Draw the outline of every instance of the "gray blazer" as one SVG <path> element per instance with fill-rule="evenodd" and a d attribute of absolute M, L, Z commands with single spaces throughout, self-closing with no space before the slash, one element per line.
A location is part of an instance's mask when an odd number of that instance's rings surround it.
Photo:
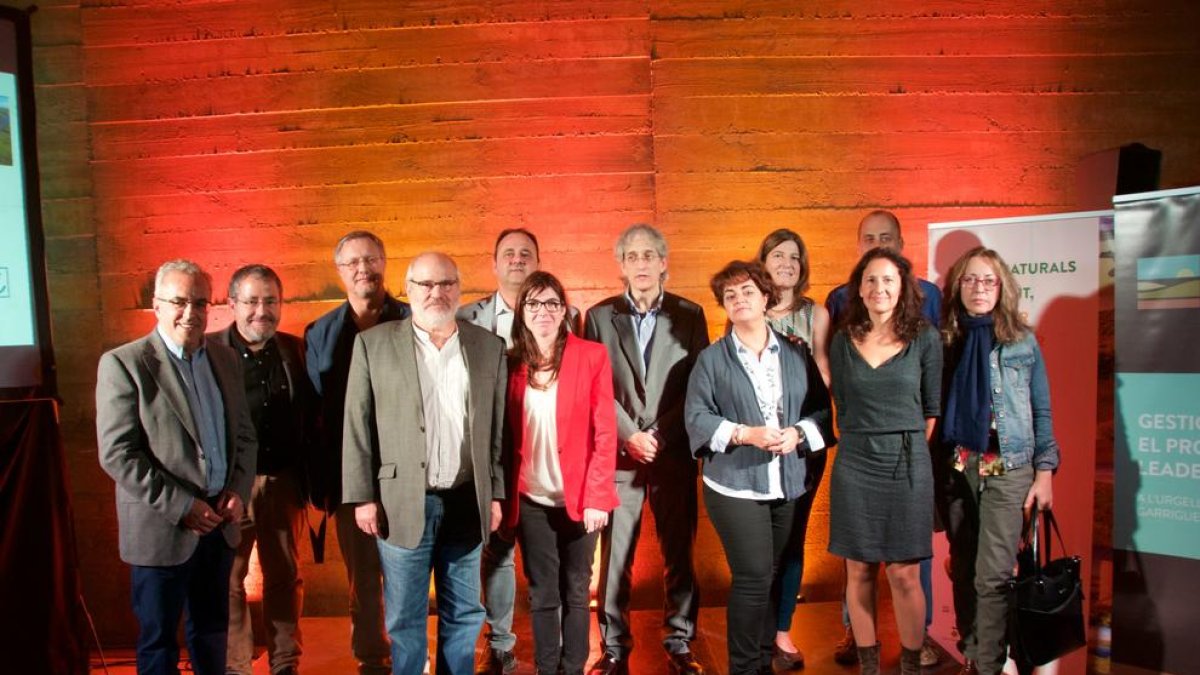
<path fill-rule="evenodd" d="M 347 389 L 343 438 L 343 504 L 380 502 L 386 516 L 385 540 L 394 545 L 412 549 L 419 544 L 425 525 L 426 446 L 422 400 L 412 319 L 405 319 L 376 326 L 356 336 Z M 459 337 L 469 376 L 468 429 L 474 483 L 483 539 L 489 536 L 491 500 L 505 498 L 505 478 L 501 461 L 507 370 L 504 342 L 494 334 L 464 321 L 458 321 Z"/>
<path fill-rule="evenodd" d="M 160 335 L 155 332 L 103 354 L 97 367 L 96 418 L 100 466 L 115 480 L 121 559 L 130 564 L 145 566 L 169 566 L 184 563 L 198 546 L 199 536 L 180 524 L 195 498 L 204 498 L 207 466 L 198 451 L 199 436 L 181 383 Z M 247 504 L 255 473 L 257 442 L 244 395 L 241 367 L 234 350 L 210 340 L 205 349 L 224 402 L 228 472 L 224 489 L 236 492 Z M 235 548 L 240 540 L 239 523 L 228 523 L 221 529 L 228 544 Z"/>
<path fill-rule="evenodd" d="M 456 313 L 457 318 L 495 333 L 496 329 L 495 315 L 496 293 L 494 292 L 477 301 L 465 304 Z M 580 311 L 575 306 L 569 306 L 569 326 L 576 335 L 580 335 Z"/>
<path fill-rule="evenodd" d="M 689 375 L 698 356 L 709 343 L 707 322 L 702 308 L 697 304 L 671 293 L 664 293 L 661 309 L 657 316 L 650 352 L 650 365 L 647 373 L 632 324 L 632 311 L 624 294 L 607 298 L 588 310 L 584 337 L 607 346 L 613 368 L 619 448 L 623 448 L 628 438 L 638 431 L 656 429 L 663 440 L 667 452 L 678 453 L 680 459 L 690 459 L 683 417 L 683 408 Z M 622 450 L 618 457 L 618 470 L 634 469 L 640 466 Z"/>
<path fill-rule="evenodd" d="M 685 418 L 693 455 L 703 459 L 703 474 L 720 484 L 735 490 L 751 489 L 763 493 L 769 490 L 768 464 L 773 457 L 771 453 L 751 445 L 730 446 L 722 453 L 714 453 L 709 446 L 712 437 L 724 420 L 756 427 L 765 424 L 752 384 L 737 355 L 732 335 L 727 335 L 702 351 L 690 377 L 685 406 Z M 807 418 L 817 425 L 828 449 L 835 444 L 830 396 L 822 378 L 807 348 L 776 334 L 780 349 L 781 378 L 784 385 L 781 425 L 792 426 Z M 796 451 L 782 456 L 784 492 L 787 499 L 794 499 L 805 492 L 807 440 Z"/>

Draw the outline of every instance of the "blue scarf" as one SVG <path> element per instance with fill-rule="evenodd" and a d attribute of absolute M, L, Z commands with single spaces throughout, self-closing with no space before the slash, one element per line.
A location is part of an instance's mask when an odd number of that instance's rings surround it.
<path fill-rule="evenodd" d="M 960 310 L 958 320 L 963 333 L 961 353 L 952 378 L 944 412 L 943 441 L 981 453 L 987 449 L 991 422 L 992 406 L 989 357 L 994 344 L 993 319 L 991 314 L 974 317 Z"/>

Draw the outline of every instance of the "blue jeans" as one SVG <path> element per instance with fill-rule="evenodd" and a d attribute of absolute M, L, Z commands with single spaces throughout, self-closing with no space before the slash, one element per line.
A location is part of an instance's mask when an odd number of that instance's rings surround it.
<path fill-rule="evenodd" d="M 191 557 L 180 565 L 166 566 L 131 566 L 132 607 L 139 623 L 137 643 L 137 671 L 142 674 L 159 675 L 174 675 L 178 673 L 179 652 L 176 635 L 180 619 L 186 607 L 186 638 L 194 672 L 200 675 L 224 675 L 226 664 L 226 646 L 228 623 L 228 589 L 234 551 L 226 542 L 220 528 L 202 537 Z"/>
<path fill-rule="evenodd" d="M 428 611 L 428 591 L 431 573 L 435 584 L 438 615 L 436 673 L 451 675 L 469 675 L 473 673 L 475 644 L 484 620 L 480 579 L 481 542 L 479 516 L 472 484 L 452 491 L 427 493 L 425 497 L 425 529 L 421 540 L 415 549 L 402 548 L 377 539 L 384 582 L 385 621 L 391 644 L 393 675 L 421 675 L 426 662 L 427 648 L 426 626 Z"/>
<path fill-rule="evenodd" d="M 515 556 L 516 540 L 505 540 L 498 532 L 493 532 L 483 550 L 482 572 L 484 588 L 484 602 L 486 610 L 487 640 L 489 648 L 498 651 L 511 651 L 515 648 L 516 637 L 512 630 L 516 592 Z"/>

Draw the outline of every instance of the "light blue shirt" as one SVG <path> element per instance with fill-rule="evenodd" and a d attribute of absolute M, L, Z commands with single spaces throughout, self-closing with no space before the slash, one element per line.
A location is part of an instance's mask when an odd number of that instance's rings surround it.
<path fill-rule="evenodd" d="M 180 345 L 175 344 L 160 326 L 157 331 L 171 356 L 171 360 L 183 386 L 196 429 L 200 437 L 199 455 L 206 468 L 206 494 L 213 497 L 224 489 L 228 472 L 227 445 L 223 399 L 208 359 L 206 349 L 202 346 L 189 357 Z"/>
<path fill-rule="evenodd" d="M 628 288 L 624 295 L 630 307 L 632 324 L 642 358 L 643 368 L 643 374 L 648 371 L 650 350 L 652 346 L 653 338 L 657 320 L 657 315 L 661 310 L 664 292 L 661 288 L 658 297 L 652 306 L 644 313 L 640 312 Z"/>

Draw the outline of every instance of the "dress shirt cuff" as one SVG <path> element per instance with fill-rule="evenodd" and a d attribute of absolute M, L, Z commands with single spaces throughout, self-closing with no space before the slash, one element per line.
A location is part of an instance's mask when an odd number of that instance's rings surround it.
<path fill-rule="evenodd" d="M 825 449 L 826 445 L 818 425 L 811 420 L 806 418 L 797 423 L 805 433 L 805 440 L 808 445 L 808 451 L 816 452 Z"/>
<path fill-rule="evenodd" d="M 718 453 L 724 453 L 731 442 L 732 436 L 735 430 L 738 425 L 728 420 L 723 420 L 719 425 L 709 442 L 709 446 L 712 451 Z"/>

